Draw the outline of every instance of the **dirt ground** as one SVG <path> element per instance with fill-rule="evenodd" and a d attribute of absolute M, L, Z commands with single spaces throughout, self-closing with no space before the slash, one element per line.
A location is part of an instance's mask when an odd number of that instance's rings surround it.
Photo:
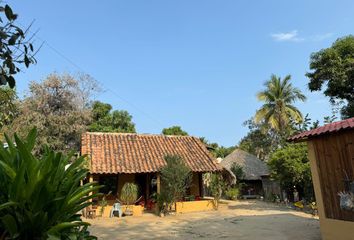
<path fill-rule="evenodd" d="M 100 239 L 196 239 L 200 238 L 205 239 L 222 239 L 255 240 L 259 239 L 266 240 L 317 240 L 321 239 L 320 235 L 318 218 L 308 214 L 292 210 L 285 207 L 259 201 L 239 201 L 237 202 L 228 202 L 228 204 L 222 204 L 218 211 L 192 213 L 169 216 L 161 218 L 151 214 L 145 214 L 141 217 L 105 218 L 99 218 L 92 220 L 86 220 L 92 224 L 89 230 Z"/>

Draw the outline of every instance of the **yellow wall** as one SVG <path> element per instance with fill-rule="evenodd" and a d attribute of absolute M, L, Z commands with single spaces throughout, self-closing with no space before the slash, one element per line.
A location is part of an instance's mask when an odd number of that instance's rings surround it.
<path fill-rule="evenodd" d="M 179 213 L 186 213 L 191 212 L 206 211 L 215 210 L 214 205 L 212 200 L 202 200 L 198 201 L 182 202 L 177 202 L 176 205 L 176 212 Z"/>
<path fill-rule="evenodd" d="M 108 204 L 104 209 L 102 216 L 101 215 L 101 208 L 99 205 L 98 208 L 96 210 L 96 216 L 107 217 L 111 216 L 110 215 L 110 212 L 112 208 L 113 204 Z M 133 210 L 133 216 L 142 216 L 143 214 L 144 208 L 142 206 L 138 205 L 130 205 L 130 206 Z M 124 214 L 124 212 L 127 206 L 126 205 L 122 205 L 121 208 Z"/>
<path fill-rule="evenodd" d="M 318 165 L 316 161 L 314 145 L 310 140 L 308 143 L 308 150 L 314 187 L 316 199 L 316 203 L 317 203 L 320 221 L 320 227 L 323 240 L 354 240 L 354 222 L 345 221 L 339 220 L 329 219 L 325 217 L 324 207 L 321 189 L 321 185 L 319 177 L 318 169 Z"/>

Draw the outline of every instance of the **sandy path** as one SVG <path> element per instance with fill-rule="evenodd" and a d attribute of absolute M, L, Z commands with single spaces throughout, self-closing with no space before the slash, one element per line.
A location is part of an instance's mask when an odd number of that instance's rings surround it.
<path fill-rule="evenodd" d="M 93 224 L 90 228 L 91 233 L 101 239 L 195 239 L 199 238 L 208 239 L 226 239 L 251 240 L 255 239 L 270 240 L 296 240 L 300 239 L 307 240 L 320 240 L 319 224 L 318 220 L 310 215 L 274 205 L 258 201 L 241 201 L 239 202 L 231 202 L 227 205 L 222 205 L 218 211 L 192 213 L 161 218 L 150 214 L 146 214 L 142 217 L 128 217 L 120 219 L 102 219 L 88 220 Z"/>

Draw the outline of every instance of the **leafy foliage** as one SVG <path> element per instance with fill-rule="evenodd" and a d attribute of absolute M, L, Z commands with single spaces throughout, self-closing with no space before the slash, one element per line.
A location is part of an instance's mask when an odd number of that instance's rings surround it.
<path fill-rule="evenodd" d="M 217 210 L 218 207 L 219 201 L 220 200 L 223 193 L 227 188 L 228 187 L 221 174 L 217 173 L 211 173 L 210 176 L 210 180 L 209 189 L 213 198 L 214 198 L 214 206 Z"/>
<path fill-rule="evenodd" d="M 68 153 L 70 150 L 79 150 L 81 135 L 86 129 L 91 120 L 90 105 L 90 98 L 95 90 L 95 81 L 87 75 L 81 75 L 76 78 L 70 75 L 64 74 L 65 75 L 51 74 L 43 81 L 39 83 L 33 81 L 30 85 L 30 93 L 19 105 L 19 113 L 17 118 L 15 118 L 11 125 L 4 129 L 5 132 L 10 133 L 17 132 L 22 136 L 35 126 L 38 130 L 38 134 L 37 143 L 34 148 L 36 154 L 43 152 L 42 145 L 50 145 L 52 149 Z"/>
<path fill-rule="evenodd" d="M 292 104 L 298 100 L 303 101 L 307 99 L 301 92 L 298 88 L 292 86 L 290 81 L 292 76 L 288 75 L 282 79 L 276 75 L 272 75 L 270 80 L 266 81 L 265 85 L 265 89 L 257 94 L 258 101 L 264 101 L 264 105 L 257 111 L 254 119 L 256 123 L 260 123 L 263 121 L 269 126 L 280 134 L 284 134 L 284 132 L 291 121 L 298 123 L 303 121 L 303 117 L 301 112 Z"/>
<path fill-rule="evenodd" d="M 224 158 L 228 155 L 237 148 L 234 146 L 228 147 L 220 146 L 216 143 L 212 143 L 208 141 L 205 137 L 200 137 L 199 139 L 204 143 L 206 147 L 211 153 L 214 157 L 219 158 Z"/>
<path fill-rule="evenodd" d="M 245 173 L 243 169 L 243 167 L 236 163 L 233 163 L 231 167 L 231 170 L 236 177 L 237 180 L 242 179 L 246 178 L 245 177 Z"/>
<path fill-rule="evenodd" d="M 32 130 L 28 135 L 26 139 L 23 140 L 16 135 L 14 136 L 16 145 L 6 136 L 8 146 L 7 150 L 0 144 L 0 235 L 5 239 L 47 239 L 49 236 L 52 239 L 80 239 L 91 239 L 85 227 L 89 223 L 82 222 L 78 213 L 81 210 L 91 204 L 90 199 L 97 197 L 96 193 L 90 195 L 90 193 L 97 191 L 99 187 L 94 183 L 90 183 L 80 186 L 80 181 L 84 179 L 89 171 L 83 167 L 85 163 L 85 157 L 80 157 L 71 163 L 72 155 L 65 156 L 46 148 L 43 155 L 38 158 L 34 155 L 31 152 L 35 144 L 36 135 L 36 131 Z"/>
<path fill-rule="evenodd" d="M 272 174 L 275 179 L 279 180 L 282 186 L 286 189 L 291 190 L 295 186 L 303 190 L 305 198 L 309 200 L 313 197 L 313 192 L 312 179 L 311 174 L 310 165 L 307 154 L 307 147 L 305 143 L 300 143 L 298 144 L 291 144 L 286 146 L 281 149 L 276 150 L 271 156 L 268 163 Z"/>
<path fill-rule="evenodd" d="M 127 111 L 121 110 L 115 110 L 111 112 L 112 108 L 110 104 L 99 102 L 101 101 L 95 101 L 92 105 L 92 116 L 93 120 L 89 127 L 89 131 L 96 132 L 115 132 L 132 133 L 136 133 L 135 125 L 132 121 L 132 117 Z"/>
<path fill-rule="evenodd" d="M 138 186 L 134 183 L 125 183 L 122 188 L 120 196 L 120 200 L 124 203 L 122 204 L 130 205 L 134 204 L 137 201 L 138 197 Z"/>
<path fill-rule="evenodd" d="M 274 141 L 280 138 L 274 136 L 274 131 L 270 130 L 265 126 L 261 124 L 255 124 L 252 118 L 251 120 L 247 120 L 243 125 L 248 126 L 249 130 L 250 130 L 245 137 L 242 138 L 239 143 L 238 148 L 256 156 L 262 160 L 266 160 L 273 148 L 279 144 Z"/>
<path fill-rule="evenodd" d="M 240 194 L 240 191 L 238 187 L 231 187 L 229 188 L 225 191 L 226 198 L 227 196 L 228 198 L 229 199 L 233 200 L 237 199 Z"/>
<path fill-rule="evenodd" d="M 168 211 L 174 203 L 181 199 L 185 194 L 191 183 L 192 179 L 192 174 L 190 169 L 185 163 L 181 157 L 177 155 L 166 155 L 165 158 L 166 164 L 161 170 L 161 192 L 158 200 L 161 207 L 160 211 Z"/>
<path fill-rule="evenodd" d="M 18 106 L 16 102 L 17 101 L 17 97 L 16 92 L 15 90 L 8 87 L 2 86 L 0 86 L 0 133 L 4 126 L 11 124 L 14 118 L 17 116 L 18 112 Z"/>
<path fill-rule="evenodd" d="M 343 118 L 354 117 L 354 67 L 353 69 L 354 61 L 354 36 L 350 35 L 336 40 L 331 47 L 321 50 L 312 54 L 310 58 L 310 71 L 306 75 L 310 80 L 308 86 L 311 91 L 321 91 L 323 86 L 326 86 L 324 94 L 329 97 L 331 102 L 334 103 L 339 100 L 340 101 L 345 100 L 347 104 L 343 106 L 341 113 Z"/>
<path fill-rule="evenodd" d="M 165 128 L 162 130 L 162 134 L 167 135 L 172 135 L 187 136 L 188 134 L 187 132 L 183 131 L 181 127 L 179 126 L 171 126 L 173 127 Z"/>
<path fill-rule="evenodd" d="M 4 85 L 8 84 L 11 88 L 15 88 L 15 82 L 14 75 L 20 72 L 20 66 L 23 65 L 28 68 L 30 64 L 36 63 L 34 56 L 34 51 L 33 46 L 31 42 L 31 37 L 27 41 L 26 38 L 29 29 L 23 30 L 15 24 L 18 15 L 14 13 L 10 6 L 6 4 L 5 6 L 0 6 L 0 14 L 5 15 L 4 17 L 0 17 L 0 62 L 1 60 L 0 69 L 0 85 Z"/>

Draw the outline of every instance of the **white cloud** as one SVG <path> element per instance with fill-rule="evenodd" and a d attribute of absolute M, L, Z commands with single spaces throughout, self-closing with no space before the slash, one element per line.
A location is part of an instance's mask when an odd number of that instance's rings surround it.
<path fill-rule="evenodd" d="M 276 41 L 280 41 L 284 42 L 287 41 L 291 42 L 310 41 L 315 42 L 322 41 L 329 38 L 333 36 L 333 33 L 326 33 L 322 34 L 312 35 L 305 37 L 300 37 L 297 30 L 294 30 L 289 32 L 277 33 L 271 34 L 271 37 Z"/>
<path fill-rule="evenodd" d="M 297 41 L 302 41 L 305 39 L 298 37 L 298 31 L 296 30 L 294 30 L 289 32 L 279 33 L 271 34 L 271 37 L 276 41 L 294 41 L 299 42 Z"/>

